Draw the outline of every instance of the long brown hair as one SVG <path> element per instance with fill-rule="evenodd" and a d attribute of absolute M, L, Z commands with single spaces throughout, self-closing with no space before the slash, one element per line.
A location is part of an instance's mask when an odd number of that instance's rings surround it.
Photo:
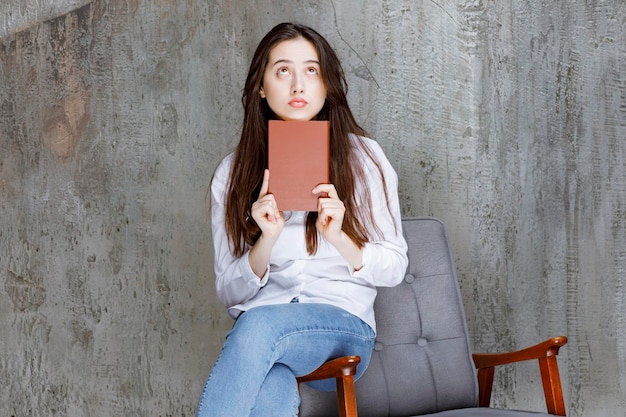
<path fill-rule="evenodd" d="M 246 245 L 253 245 L 262 232 L 251 216 L 251 207 L 259 195 L 264 170 L 267 166 L 267 130 L 268 120 L 276 118 L 266 102 L 259 94 L 270 52 L 274 46 L 280 42 L 302 37 L 313 44 L 319 57 L 321 75 L 327 91 L 325 104 L 315 120 L 330 120 L 330 181 L 335 187 L 346 209 L 342 226 L 343 230 L 360 248 L 376 234 L 381 235 L 372 216 L 371 197 L 367 186 L 359 187 L 360 197 L 356 195 L 356 183 L 365 184 L 364 166 L 359 162 L 357 148 L 367 155 L 377 168 L 383 182 L 386 196 L 386 185 L 381 168 L 369 149 L 358 137 L 367 136 L 365 131 L 358 125 L 349 107 L 347 99 L 347 84 L 339 59 L 330 45 L 320 34 L 307 26 L 291 23 L 281 23 L 268 32 L 258 45 L 251 62 L 242 97 L 244 116 L 241 137 L 235 152 L 231 169 L 225 204 L 225 227 L 234 256 L 242 256 L 246 249 Z M 318 235 L 315 226 L 317 212 L 308 212 L 306 224 L 307 253 L 313 254 L 317 251 Z"/>

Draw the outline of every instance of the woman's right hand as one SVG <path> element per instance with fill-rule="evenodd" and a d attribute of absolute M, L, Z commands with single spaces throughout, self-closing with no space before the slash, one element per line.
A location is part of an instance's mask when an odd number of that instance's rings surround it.
<path fill-rule="evenodd" d="M 261 189 L 257 201 L 253 203 L 251 210 L 251 215 L 261 230 L 263 237 L 268 238 L 275 241 L 280 234 L 285 223 L 282 213 L 279 211 L 273 194 L 268 193 L 269 187 L 269 170 L 265 169 Z"/>
<path fill-rule="evenodd" d="M 278 209 L 274 196 L 268 192 L 269 188 L 269 170 L 265 170 L 261 189 L 257 201 L 253 203 L 251 210 L 251 215 L 261 230 L 261 235 L 252 247 L 249 253 L 248 259 L 252 270 L 261 280 L 267 272 L 272 249 L 282 230 L 285 223 L 284 218 Z"/>

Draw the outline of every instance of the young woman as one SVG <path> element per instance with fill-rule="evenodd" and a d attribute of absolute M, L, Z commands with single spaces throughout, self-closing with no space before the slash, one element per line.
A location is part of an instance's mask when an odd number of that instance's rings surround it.
<path fill-rule="evenodd" d="M 375 335 L 374 302 L 377 286 L 394 286 L 403 278 L 407 264 L 406 243 L 402 235 L 396 175 L 378 144 L 366 138 L 363 129 L 357 124 L 347 103 L 345 78 L 338 58 L 326 40 L 310 27 L 284 22 L 273 28 L 261 41 L 253 57 L 243 93 L 244 117 L 241 138 L 235 152 L 227 156 L 216 169 L 211 185 L 211 216 L 215 257 L 216 286 L 218 296 L 236 322 L 227 339 L 202 392 L 197 415 L 201 417 L 297 416 L 299 397 L 295 378 L 310 373 L 327 360 L 346 355 L 360 355 L 357 377 L 365 370 L 370 358 Z M 271 173 L 267 171 L 267 127 L 269 119 L 292 120 L 330 120 L 330 184 L 320 184 L 311 191 L 325 196 L 318 199 L 318 212 L 281 212 L 268 188 Z M 317 389 L 334 389 L 333 380 L 316 384 Z"/>

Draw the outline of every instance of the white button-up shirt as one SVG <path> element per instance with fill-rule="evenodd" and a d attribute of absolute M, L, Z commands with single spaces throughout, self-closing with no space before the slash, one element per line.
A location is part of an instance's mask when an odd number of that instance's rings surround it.
<path fill-rule="evenodd" d="M 373 307 L 377 286 L 395 286 L 403 279 L 407 265 L 407 245 L 402 234 L 400 212 L 397 191 L 397 176 L 378 144 L 372 140 L 354 136 L 352 140 L 362 140 L 380 164 L 386 181 L 389 209 L 378 170 L 366 155 L 361 156 L 367 183 L 357 187 L 357 201 L 359 187 L 367 187 L 371 193 L 373 218 L 383 235 L 365 244 L 363 251 L 363 267 L 356 272 L 333 246 L 321 237 L 316 254 L 309 255 L 306 249 L 305 226 L 306 212 L 285 212 L 285 225 L 272 251 L 267 271 L 264 277 L 260 278 L 253 273 L 248 260 L 249 249 L 239 258 L 234 257 L 230 250 L 224 225 L 225 217 L 225 195 L 234 154 L 229 154 L 216 169 L 211 185 L 211 219 L 215 258 L 216 288 L 218 297 L 227 308 L 230 315 L 235 319 L 241 312 L 257 306 L 284 303 L 288 303 L 296 297 L 303 303 L 324 303 L 339 307 L 359 317 L 376 330 Z"/>

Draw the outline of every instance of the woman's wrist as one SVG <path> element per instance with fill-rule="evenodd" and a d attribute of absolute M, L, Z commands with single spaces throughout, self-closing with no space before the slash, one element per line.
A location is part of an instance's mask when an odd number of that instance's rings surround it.
<path fill-rule="evenodd" d="M 341 231 L 341 233 L 337 239 L 333 241 L 329 241 L 342 256 L 354 269 L 356 271 L 360 270 L 363 266 L 363 249 L 356 244 L 345 232 Z"/>
<path fill-rule="evenodd" d="M 248 261 L 253 272 L 261 279 L 265 276 L 267 270 L 272 249 L 276 239 L 268 237 L 262 234 L 252 247 L 248 255 Z"/>

